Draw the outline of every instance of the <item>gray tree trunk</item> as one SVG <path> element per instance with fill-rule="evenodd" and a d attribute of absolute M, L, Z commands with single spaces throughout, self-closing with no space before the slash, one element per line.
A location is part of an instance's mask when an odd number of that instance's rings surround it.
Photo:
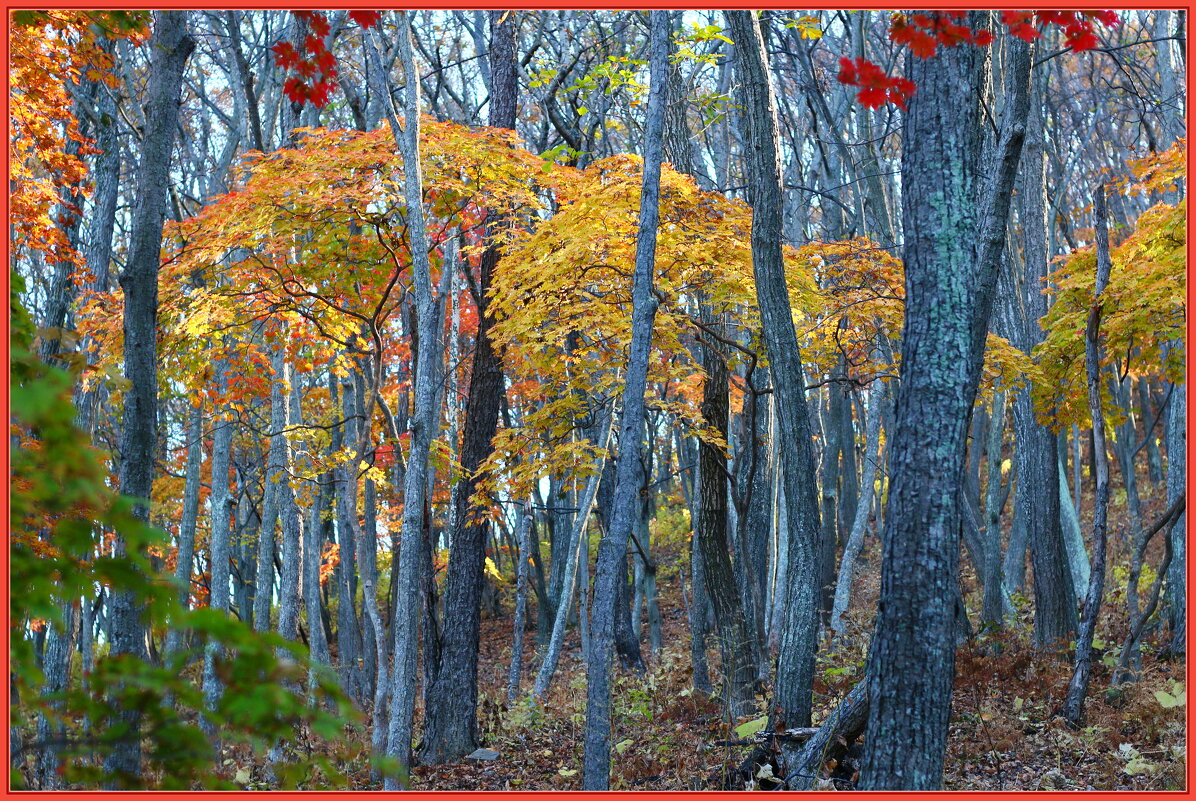
<path fill-rule="evenodd" d="M 195 534 L 198 516 L 203 450 L 203 419 L 202 406 L 192 406 L 187 431 L 188 445 L 182 513 L 177 544 L 175 579 L 180 595 L 180 603 L 185 609 L 191 590 L 191 580 L 194 563 Z M 168 656 L 176 653 L 182 645 L 182 629 L 173 627 L 168 631 L 165 649 Z"/>
<path fill-rule="evenodd" d="M 995 393 L 989 427 L 987 447 L 987 480 L 984 513 L 984 535 L 983 594 L 981 622 L 995 628 L 1000 628 L 1004 611 L 1002 577 L 1000 572 L 1002 563 L 1001 542 L 999 522 L 1001 509 L 1001 448 L 1004 429 L 1005 407 L 1005 394 L 1003 390 Z"/>
<path fill-rule="evenodd" d="M 840 428 L 834 418 L 833 395 L 842 393 L 839 389 L 832 386 L 827 388 L 828 401 L 826 405 L 819 403 L 821 421 L 819 438 L 824 444 L 821 462 L 821 531 L 819 554 L 818 586 L 819 590 L 819 627 L 824 630 L 828 625 L 833 602 L 838 531 L 837 521 L 841 447 Z"/>
<path fill-rule="evenodd" d="M 62 623 L 48 622 L 43 671 L 45 680 L 42 692 L 45 701 L 51 709 L 60 706 L 53 696 L 68 688 L 71 656 L 74 646 L 74 636 L 78 629 L 79 605 L 64 597 L 58 604 Z M 45 744 L 37 753 L 37 773 L 41 790 L 63 790 L 65 785 L 59 769 L 62 764 L 60 748 L 53 744 L 54 740 L 61 738 L 65 732 L 61 724 L 54 724 L 44 712 L 38 715 L 38 739 Z"/>
<path fill-rule="evenodd" d="M 1181 75 L 1183 71 L 1182 58 L 1178 65 L 1175 53 L 1176 42 L 1168 39 L 1157 43 L 1157 62 L 1160 78 L 1160 95 L 1164 136 L 1159 144 L 1164 148 L 1169 147 L 1177 138 L 1188 135 L 1184 119 L 1185 97 Z M 1159 38 L 1184 35 L 1182 25 L 1178 24 L 1173 10 L 1160 10 L 1156 12 L 1152 37 Z M 1185 52 L 1182 40 L 1178 45 L 1181 53 Z"/>
<path fill-rule="evenodd" d="M 1073 728 L 1080 725 L 1090 677 L 1093 638 L 1102 603 L 1105 574 L 1107 520 L 1109 497 L 1109 479 L 1105 440 L 1105 429 L 1100 385 L 1101 375 L 1101 354 L 1100 325 L 1103 309 L 1102 293 L 1108 284 L 1111 268 L 1105 198 L 1105 186 L 1102 182 L 1097 189 L 1094 207 L 1097 265 L 1094 298 L 1088 317 L 1086 333 L 1086 360 L 1088 403 L 1092 424 L 1096 486 L 1092 536 L 1094 562 L 1076 637 L 1074 668 L 1063 707 L 1063 715 Z"/>
<path fill-rule="evenodd" d="M 183 69 L 195 43 L 186 31 L 187 12 L 163 11 L 154 13 L 154 30 L 151 37 L 145 132 L 142 139 L 128 256 L 119 281 L 125 293 L 124 318 L 125 378 L 131 383 L 125 401 L 119 450 L 121 457 L 119 485 L 122 494 L 142 500 L 133 513 L 147 523 L 154 472 L 154 447 L 157 436 L 157 347 L 158 270 L 171 155 L 178 118 Z M 145 657 L 141 602 L 128 592 L 117 592 L 109 608 L 112 621 L 111 653 Z M 141 773 L 140 713 L 128 709 L 121 717 L 134 734 L 115 749 L 105 762 L 109 788 L 115 789 Z"/>
<path fill-rule="evenodd" d="M 230 606 L 230 547 L 233 499 L 231 495 L 229 477 L 232 439 L 235 426 L 231 419 L 217 419 L 214 425 L 211 477 L 210 509 L 211 517 L 209 554 L 210 576 L 210 609 L 227 613 Z M 221 685 L 216 672 L 216 661 L 221 653 L 218 645 L 209 642 L 205 648 L 202 684 L 205 708 L 215 709 L 221 694 Z M 218 391 L 225 392 L 227 388 L 227 367 L 223 362 L 216 367 Z M 218 742 L 218 735 L 214 725 L 208 719 L 202 719 L 201 724 L 209 738 Z"/>
<path fill-rule="evenodd" d="M 1078 517 L 1074 508 L 1066 475 L 1066 470 L 1061 455 L 1058 463 L 1060 516 L 1070 572 L 1073 578 L 1074 588 L 1078 598 L 1082 598 L 1084 590 L 1090 581 L 1091 570 Z"/>
<path fill-rule="evenodd" d="M 1174 656 L 1183 657 L 1186 652 L 1186 576 L 1184 566 L 1186 562 L 1186 513 L 1179 518 L 1168 535 L 1171 539 L 1173 556 L 1168 576 L 1170 623 L 1172 634 L 1168 649 Z M 1175 385 L 1171 398 L 1166 437 L 1167 463 L 1166 483 L 1168 504 L 1174 503 L 1184 491 L 1186 475 L 1186 384 Z"/>
<path fill-rule="evenodd" d="M 705 590 L 712 602 L 721 657 L 723 695 L 733 718 L 749 713 L 754 703 L 756 671 L 751 630 L 748 625 L 728 548 L 728 483 L 727 460 L 722 448 L 699 440 L 700 481 L 698 488 L 699 514 L 693 535 L 700 543 Z M 702 364 L 707 377 L 704 385 L 701 415 L 724 441 L 729 441 L 729 376 L 724 354 L 716 343 L 708 341 L 702 345 Z M 710 323 L 708 336 L 724 336 L 725 327 L 715 322 L 715 317 L 707 311 L 702 314 Z"/>
<path fill-rule="evenodd" d="M 516 603 L 513 628 L 513 638 L 511 662 L 508 674 L 507 701 L 509 706 L 514 704 L 518 698 L 521 681 L 529 578 L 528 573 L 532 542 L 533 503 L 525 501 L 517 509 L 518 563 L 516 571 Z"/>
<path fill-rule="evenodd" d="M 337 602 L 337 663 L 342 687 L 347 695 L 360 707 L 364 707 L 368 693 L 362 667 L 363 648 L 361 622 L 356 609 L 356 600 L 358 580 L 357 555 L 358 514 L 357 510 L 358 458 L 353 458 L 337 467 L 334 472 L 336 484 L 334 492 L 337 540 L 339 548 L 339 561 L 336 573 Z M 358 440 L 356 389 L 351 378 L 342 378 L 330 373 L 330 401 L 343 417 L 344 425 L 333 429 L 332 442 L 334 451 L 347 447 L 356 455 Z"/>
<path fill-rule="evenodd" d="M 1155 430 L 1150 428 L 1154 415 L 1150 398 L 1150 392 L 1147 380 L 1140 377 L 1135 383 L 1138 399 L 1140 416 L 1144 420 L 1145 438 L 1144 443 L 1147 453 L 1147 459 L 1149 480 L 1153 485 L 1163 482 L 1162 462 Z"/>
<path fill-rule="evenodd" d="M 908 58 L 906 73 L 918 88 L 910 100 L 902 138 L 902 190 L 906 300 L 901 359 L 902 373 L 890 446 L 891 483 L 882 534 L 881 592 L 871 651 L 867 748 L 861 770 L 863 789 L 937 789 L 941 783 L 951 699 L 955 652 L 960 484 L 965 463 L 967 433 L 981 365 L 1028 106 L 1030 55 L 1024 42 L 1010 43 L 1014 95 L 1008 102 L 987 187 L 980 199 L 981 99 L 987 51 L 976 47 L 941 48 L 931 59 Z M 988 13 L 972 13 L 969 24 L 984 27 Z"/>
<path fill-rule="evenodd" d="M 499 247 L 491 246 L 482 254 L 478 290 L 478 328 L 462 442 L 461 467 L 467 478 L 453 487 L 452 498 L 454 528 L 445 585 L 440 667 L 427 692 L 425 731 L 418 756 L 423 765 L 455 761 L 475 750 L 480 745 L 477 729 L 477 678 L 482 588 L 484 584 L 485 542 L 489 527 L 486 522 L 468 523 L 470 501 L 482 477 L 479 469 L 492 452 L 504 388 L 501 353 L 490 337 L 493 318 L 488 309 L 488 291 L 499 260 Z M 490 10 L 491 28 L 489 62 L 491 77 L 490 126 L 515 129 L 517 98 L 516 31 L 519 17 L 516 13 Z"/>
<path fill-rule="evenodd" d="M 327 503 L 326 483 L 331 479 L 325 474 L 318 477 L 313 485 L 309 521 L 303 536 L 302 553 L 303 565 L 302 578 L 308 634 L 309 650 L 314 664 L 309 679 L 309 692 L 314 692 L 316 666 L 327 666 L 332 663 L 325 624 L 319 575 L 323 552 L 324 530 L 322 515 Z M 301 391 L 296 383 L 292 390 L 291 413 L 296 425 L 301 423 Z"/>
<path fill-rule="evenodd" d="M 406 205 L 419 341 L 415 373 L 414 410 L 409 458 L 406 465 L 403 514 L 398 557 L 396 603 L 393 619 L 395 644 L 386 753 L 404 769 L 411 767 L 413 720 L 416 686 L 419 598 L 419 565 L 430 448 L 436 421 L 434 374 L 435 318 L 427 230 L 422 201 L 422 172 L 419 159 L 420 89 L 411 36 L 409 12 L 399 12 L 398 50 L 405 80 L 404 105 L 405 130 L 400 128 L 392 102 L 387 113 L 403 159 L 404 196 Z M 402 789 L 398 778 L 386 777 L 386 790 Z"/>
<path fill-rule="evenodd" d="M 737 53 L 748 145 L 749 199 L 753 208 L 751 239 L 754 271 L 763 338 L 767 347 L 779 423 L 784 486 L 787 505 L 787 571 L 782 582 L 787 597 L 776 678 L 775 705 L 782 712 L 774 724 L 789 727 L 810 725 L 818 603 L 818 541 L 820 530 L 816 469 L 814 464 L 802 362 L 785 278 L 782 249 L 783 201 L 776 102 L 761 32 L 753 11 L 730 11 L 725 13 Z"/>
<path fill-rule="evenodd" d="M 1019 521 L 1025 526 L 1034 572 L 1034 639 L 1040 648 L 1067 643 L 1076 628 L 1074 577 L 1071 572 L 1060 515 L 1057 438 L 1035 418 L 1029 385 L 1019 389 L 1014 398 L 1014 422 L 1018 453 L 1017 492 L 1013 501 L 1020 512 Z M 1021 283 L 1020 319 L 1014 320 L 1012 343 L 1027 355 L 1045 336 L 1038 321 L 1047 313 L 1047 298 L 1042 289 L 1049 265 L 1045 164 L 1045 137 L 1042 100 L 1046 87 L 1045 76 L 1036 76 L 1027 128 L 1020 199 L 1024 241 L 1024 274 Z"/>
<path fill-rule="evenodd" d="M 879 455 L 879 438 L 881 414 L 885 391 L 883 387 L 874 385 L 869 391 L 868 409 L 866 415 L 866 450 L 860 494 L 851 530 L 843 554 L 835 590 L 830 626 L 835 635 L 842 635 L 845 630 L 842 618 L 849 607 L 853 572 L 856 559 L 861 549 L 871 510 Z"/>
<path fill-rule="evenodd" d="M 293 468 L 289 437 L 285 434 L 282 439 L 282 478 L 279 484 L 279 508 L 282 521 L 282 544 L 280 556 L 280 594 L 277 633 L 290 640 L 295 640 L 298 634 L 300 596 L 306 597 L 308 590 L 302 579 L 303 548 L 301 543 L 304 539 L 301 516 L 290 481 L 290 473 Z M 286 428 L 290 430 L 302 424 L 300 377 L 291 371 L 284 359 L 282 378 L 290 384 L 287 402 Z M 307 539 L 313 537 L 309 531 Z"/>
<path fill-rule="evenodd" d="M 551 633 L 533 689 L 533 697 L 537 700 L 542 700 L 548 689 L 555 672 L 563 643 L 565 629 L 577 584 L 578 555 L 586 534 L 586 526 L 597 495 L 603 465 L 598 465 L 595 473 L 590 477 L 579 501 L 571 533 L 565 541 L 560 554 L 562 582 Z M 613 426 L 613 413 L 607 417 L 595 446 L 602 452 L 608 447 Z"/>
<path fill-rule="evenodd" d="M 270 432 L 264 488 L 263 510 L 258 542 L 253 618 L 255 631 L 263 632 L 271 629 L 270 612 L 272 604 L 275 548 L 275 530 L 279 517 L 281 489 L 279 484 L 289 478 L 282 472 L 285 465 L 284 451 L 286 447 L 284 430 L 286 425 L 288 399 L 283 390 L 282 382 L 285 377 L 285 355 L 281 344 L 275 343 L 271 356 L 271 364 L 274 374 L 271 385 Z M 280 587 L 280 595 L 289 592 L 285 584 Z"/>
<path fill-rule="evenodd" d="M 706 651 L 706 640 L 710 630 L 707 608 L 709 604 L 704 581 L 705 572 L 702 562 L 701 545 L 698 537 L 691 535 L 689 545 L 689 574 L 692 593 L 687 605 L 687 614 L 690 633 L 690 654 L 693 673 L 694 690 L 706 696 L 713 694 Z M 691 530 L 696 531 L 700 524 L 701 512 L 698 500 L 701 467 L 697 459 L 691 438 L 682 439 L 678 432 L 678 458 L 693 466 L 688 472 L 692 477 L 689 481 L 682 475 L 682 486 L 690 512 Z"/>
<path fill-rule="evenodd" d="M 88 226 L 89 234 L 85 255 L 88 272 L 94 277 L 93 289 L 100 292 L 108 291 L 110 282 L 110 267 L 117 208 L 118 204 L 122 161 L 118 135 L 114 92 L 99 91 L 96 108 L 98 120 L 95 125 L 96 148 L 100 151 L 96 156 L 90 172 L 94 182 L 91 213 Z M 96 411 L 105 393 L 101 386 L 89 391 L 81 392 L 79 400 L 79 427 L 85 431 L 91 432 L 95 423 Z M 101 46 L 108 51 L 112 51 L 112 44 L 101 41 Z"/>
<path fill-rule="evenodd" d="M 590 651 L 587 667 L 587 696 L 582 787 L 587 790 L 608 790 L 611 746 L 610 673 L 612 663 L 618 583 L 626 584 L 626 550 L 639 505 L 636 498 L 640 485 L 640 456 L 644 416 L 644 403 L 655 313 L 658 305 L 653 290 L 660 194 L 664 117 L 667 103 L 670 36 L 669 12 L 656 10 L 650 14 L 650 86 L 647 104 L 642 187 L 632 293 L 631 326 L 632 336 L 625 373 L 612 524 L 599 544 L 595 579 Z"/>

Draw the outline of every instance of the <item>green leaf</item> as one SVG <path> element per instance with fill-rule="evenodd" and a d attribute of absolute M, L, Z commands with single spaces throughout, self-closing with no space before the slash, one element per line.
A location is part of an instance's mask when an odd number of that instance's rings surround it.
<path fill-rule="evenodd" d="M 1186 690 L 1180 689 L 1175 695 L 1159 690 L 1154 691 L 1154 695 L 1159 704 L 1165 709 L 1169 709 L 1185 705 L 1186 701 Z"/>
<path fill-rule="evenodd" d="M 763 730 L 767 723 L 767 716 L 762 716 L 739 725 L 734 730 L 737 737 L 744 740 L 759 731 Z"/>

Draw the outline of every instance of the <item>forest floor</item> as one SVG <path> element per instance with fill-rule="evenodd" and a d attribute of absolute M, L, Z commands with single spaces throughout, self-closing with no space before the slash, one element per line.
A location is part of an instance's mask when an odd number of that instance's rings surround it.
<path fill-rule="evenodd" d="M 1124 491 L 1115 491 L 1111 510 L 1109 570 L 1083 729 L 1072 731 L 1058 715 L 1072 671 L 1069 657 L 1032 646 L 1032 611 L 1024 596 L 1015 594 L 1018 621 L 1000 632 L 980 632 L 959 646 L 944 781 L 947 790 L 1176 790 L 1184 788 L 1186 765 L 1185 663 L 1160 659 L 1164 633 L 1157 629 L 1144 637 L 1141 680 L 1111 690 L 1112 665 L 1128 630 L 1125 597 L 1129 560 L 1129 528 Z M 745 787 L 736 771 L 753 749 L 725 742 L 741 738 L 734 729 L 752 718 L 730 720 L 723 705 L 692 691 L 687 617 L 678 574 L 687 567 L 682 546 L 665 544 L 656 553 L 664 648 L 654 659 L 644 644 L 645 673 L 617 670 L 612 701 L 612 789 L 693 790 Z M 532 704 L 527 696 L 535 676 L 535 630 L 527 630 L 521 701 L 507 704 L 506 689 L 511 649 L 511 596 L 505 592 L 500 616 L 484 616 L 480 644 L 478 725 L 484 746 L 500 753 L 497 761 L 416 767 L 413 772 L 413 790 L 580 790 L 586 675 L 577 629 L 569 629 L 557 673 L 543 705 Z M 858 564 L 848 631 L 837 643 L 820 643 L 815 684 L 815 723 L 832 710 L 860 678 L 879 586 L 879 542 L 869 534 Z M 353 789 L 379 789 L 369 778 L 367 728 L 360 729 L 331 756 Z M 1143 480 L 1143 519 L 1147 526 L 1165 511 L 1165 492 Z M 961 575 L 967 607 L 974 614 L 980 605 L 980 586 L 969 566 Z M 712 678 L 717 686 L 718 652 L 713 636 L 708 650 Z M 1161 557 L 1161 537 L 1154 538 L 1146 565 L 1157 565 Z M 1086 496 L 1080 523 L 1086 532 L 1090 523 L 1091 498 Z M 822 789 L 851 789 L 851 782 L 823 780 Z M 1155 573 L 1146 569 L 1141 592 L 1147 596 Z M 416 732 L 422 729 L 422 700 L 417 702 Z M 851 775 L 856 765 L 846 764 L 835 775 Z M 766 698 L 759 697 L 758 708 L 763 715 Z"/>
<path fill-rule="evenodd" d="M 1128 552 L 1128 519 L 1123 493 L 1112 509 L 1111 554 L 1105 609 L 1097 635 L 1110 639 L 1094 664 L 1084 728 L 1073 732 L 1058 715 L 1071 673 L 1070 661 L 1031 645 L 1032 611 L 1022 606 L 1016 629 L 978 635 L 959 647 L 944 785 L 949 790 L 1172 790 L 1184 787 L 1186 758 L 1184 664 L 1158 660 L 1156 638 L 1147 635 L 1141 681 L 1110 691 L 1112 657 L 1128 629 L 1124 605 Z M 686 614 L 677 577 L 679 553 L 661 552 L 659 586 L 665 645 L 657 660 L 644 651 L 648 667 L 643 677 L 622 671 L 616 680 L 613 703 L 612 789 L 691 790 L 722 788 L 752 749 L 715 743 L 737 739 L 733 729 L 745 719 L 731 721 L 718 701 L 700 697 L 692 691 Z M 508 707 L 505 694 L 510 654 L 510 614 L 482 622 L 479 723 L 485 746 L 501 754 L 496 762 L 420 767 L 414 771 L 414 788 L 439 790 L 580 789 L 585 705 L 585 670 L 577 631 L 570 631 L 553 686 L 541 707 L 522 702 Z M 836 645 L 820 649 L 815 690 L 816 722 L 850 690 L 862 671 L 867 632 L 879 587 L 879 543 L 870 535 L 857 572 L 852 632 Z M 1165 510 L 1163 491 L 1143 482 L 1143 515 L 1147 525 Z M 970 611 L 979 609 L 979 585 L 968 570 L 963 577 Z M 530 647 L 523 673 L 525 690 L 534 676 Z M 1148 564 L 1158 564 L 1162 545 L 1156 541 L 1148 555 Z M 717 682 L 718 653 L 711 638 L 711 671 Z M 826 781 L 823 787 L 851 787 Z"/>

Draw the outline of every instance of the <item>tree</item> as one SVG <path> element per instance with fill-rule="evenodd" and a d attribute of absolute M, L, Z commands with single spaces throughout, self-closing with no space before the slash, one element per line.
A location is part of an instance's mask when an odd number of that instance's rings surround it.
<path fill-rule="evenodd" d="M 415 366 L 415 397 L 411 447 L 406 467 L 403 520 L 395 580 L 398 586 L 393 620 L 395 644 L 386 753 L 404 769 L 411 765 L 412 734 L 415 694 L 418 618 L 418 596 L 419 544 L 422 538 L 428 463 L 436 411 L 433 407 L 434 314 L 427 232 L 422 200 L 423 186 L 419 150 L 420 124 L 420 90 L 412 46 L 409 12 L 399 12 L 400 26 L 398 45 L 406 83 L 404 106 L 405 129 L 400 128 L 393 105 L 388 112 L 391 128 L 404 160 L 404 197 L 407 214 L 419 340 Z M 403 783 L 389 776 L 384 784 L 388 790 L 400 789 Z"/>
<path fill-rule="evenodd" d="M 1048 491 L 1059 484 L 1057 441 L 1053 433 L 1035 419 L 1030 385 L 1018 389 L 1013 400 L 1017 466 L 1017 487 L 1014 514 L 1026 529 L 1031 549 L 1034 577 L 1035 642 L 1043 647 L 1065 644 L 1076 628 L 1075 602 L 1077 577 L 1070 567 L 1063 539 L 1059 493 Z M 1047 314 L 1047 299 L 1042 286 L 1048 271 L 1048 253 L 1042 89 L 1034 91 L 1021 177 L 1020 210 L 1024 234 L 1024 274 L 1020 283 L 1021 302 L 1010 301 L 1015 310 L 1011 340 L 1027 355 L 1045 336 L 1038 322 Z M 993 583 L 1000 581 L 999 575 L 991 576 Z"/>
<path fill-rule="evenodd" d="M 650 12 L 650 88 L 641 197 L 632 300 L 632 340 L 628 357 L 620 420 L 619 453 L 615 472 L 614 519 L 599 543 L 588 670 L 583 785 L 588 790 L 605 790 L 609 784 L 610 752 L 610 671 L 612 662 L 617 584 L 626 580 L 625 556 L 635 512 L 646 387 L 654 317 L 658 304 L 652 284 L 656 256 L 664 118 L 667 101 L 670 25 L 667 11 Z"/>
<path fill-rule="evenodd" d="M 504 390 L 501 353 L 492 340 L 493 316 L 489 309 L 489 294 L 500 251 L 497 244 L 491 244 L 482 255 L 477 287 L 478 329 L 465 417 L 460 467 L 467 478 L 454 484 L 450 525 L 454 528 L 445 586 L 445 601 L 440 668 L 428 692 L 427 719 L 418 759 L 425 764 L 454 761 L 479 747 L 476 726 L 478 646 L 487 518 L 475 521 L 470 513 L 471 500 L 481 479 L 480 468 L 491 452 Z M 518 19 L 513 12 L 490 11 L 490 126 L 514 130 L 517 104 L 516 32 Z M 486 223 L 494 231 L 504 226 L 501 216 Z"/>
<path fill-rule="evenodd" d="M 1104 292 L 1108 284 L 1112 266 L 1109 250 L 1105 187 L 1102 183 L 1098 188 L 1094 203 L 1097 262 L 1093 300 L 1090 308 L 1085 335 L 1089 406 L 1093 424 L 1096 493 L 1093 520 L 1093 570 L 1084 598 L 1083 613 L 1077 635 L 1074 667 L 1063 709 L 1064 716 L 1073 728 L 1079 728 L 1090 675 L 1093 637 L 1103 598 L 1105 570 L 1107 521 L 1109 501 L 1109 482 L 1101 392 L 1101 323 Z"/>
<path fill-rule="evenodd" d="M 743 104 L 748 136 L 749 195 L 753 210 L 751 238 L 753 265 L 763 338 L 767 348 L 780 426 L 780 446 L 788 519 L 788 576 L 784 584 L 787 600 L 775 692 L 775 706 L 780 710 L 776 723 L 787 727 L 808 726 L 811 714 L 818 597 L 817 543 L 821 530 L 803 368 L 785 277 L 782 249 L 782 194 L 776 105 L 762 36 L 753 12 L 733 11 L 726 14 L 742 73 Z"/>
<path fill-rule="evenodd" d="M 979 171 L 982 137 L 978 86 L 984 86 L 985 51 L 969 46 L 940 49 L 928 59 L 907 58 L 907 72 L 919 87 L 910 101 L 903 134 L 902 181 L 906 305 L 901 348 L 902 379 L 897 392 L 890 460 L 892 478 L 882 534 L 881 594 L 871 650 L 868 729 L 862 781 L 867 789 L 934 789 L 941 781 L 954 669 L 956 572 L 958 559 L 958 502 L 970 419 L 978 381 L 1015 173 L 1024 137 L 1031 53 L 1023 42 L 1013 44 L 1012 88 L 988 183 L 982 187 Z"/>
<path fill-rule="evenodd" d="M 146 125 L 139 162 L 135 207 L 126 266 L 119 279 L 125 296 L 124 319 L 125 378 L 132 383 L 125 399 L 121 443 L 120 492 L 143 501 L 136 512 L 140 520 L 149 521 L 148 500 L 152 492 L 157 424 L 157 332 L 159 255 L 171 156 L 179 110 L 179 96 L 184 66 L 196 43 L 187 33 L 187 13 L 165 10 L 154 15 Z M 140 607 L 130 593 L 117 593 L 113 599 L 112 652 L 145 658 Z M 140 776 L 141 743 L 135 738 L 112 754 L 106 764 L 114 785 L 123 781 L 120 776 Z M 125 720 L 135 732 L 140 718 L 135 710 L 129 710 Z"/>

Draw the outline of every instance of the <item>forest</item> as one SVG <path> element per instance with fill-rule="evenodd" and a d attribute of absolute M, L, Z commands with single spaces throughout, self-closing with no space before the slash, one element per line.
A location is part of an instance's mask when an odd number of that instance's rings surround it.
<path fill-rule="evenodd" d="M 8 11 L 10 339 L 9 735 L 10 789 L 597 790 L 1183 790 L 1186 785 L 1186 11 L 82 10 Z"/>

